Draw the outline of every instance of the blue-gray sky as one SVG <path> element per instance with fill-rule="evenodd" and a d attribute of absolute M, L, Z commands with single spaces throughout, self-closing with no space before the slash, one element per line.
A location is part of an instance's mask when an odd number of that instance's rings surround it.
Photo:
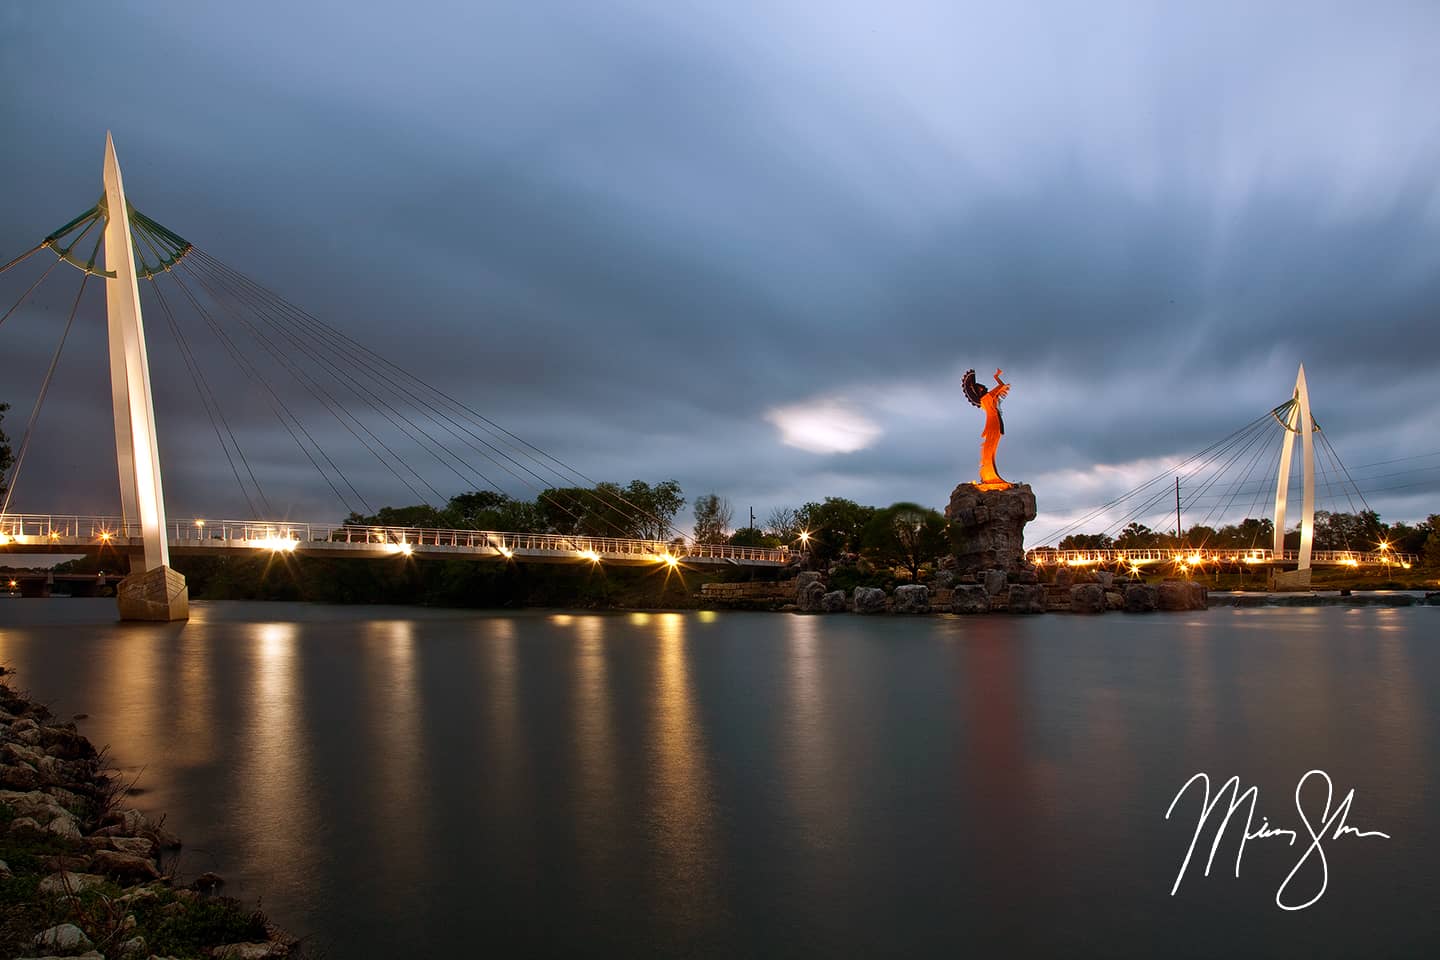
<path fill-rule="evenodd" d="M 1035 485 L 1046 525 L 1213 441 L 1288 397 L 1299 362 L 1306 364 L 1318 418 L 1346 462 L 1360 465 L 1440 451 L 1436 321 L 1440 318 L 1440 70 L 1440 8 L 1432 4 L 1248 4 L 672 3 L 350 3 L 88 3 L 6 6 L 0 13 L 0 259 L 8 259 L 95 200 L 105 130 L 113 130 L 133 204 L 216 255 L 598 479 L 677 478 L 691 496 L 713 489 L 743 512 L 834 495 L 939 504 L 974 471 L 981 417 L 960 395 L 961 373 L 1003 367 L 1012 383 L 1001 472 Z M 12 509 L 115 510 L 99 304 L 81 314 Z M 174 350 L 152 346 L 168 501 L 181 514 L 243 513 L 243 504 Z M 260 404 L 235 397 L 234 423 L 277 510 L 325 519 L 344 512 Z M 0 328 L 0 399 L 13 403 L 6 430 L 17 438 L 65 312 L 62 294 Z M 1357 471 L 1387 519 L 1414 519 L 1440 509 L 1440 456 Z M 345 451 L 350 438 L 297 393 L 294 400 L 374 504 L 414 500 L 372 461 Z M 0 277 L 1 310 L 24 288 Z M 433 481 L 448 493 L 462 485 L 437 469 Z M 149 338 L 169 340 L 152 310 Z"/>

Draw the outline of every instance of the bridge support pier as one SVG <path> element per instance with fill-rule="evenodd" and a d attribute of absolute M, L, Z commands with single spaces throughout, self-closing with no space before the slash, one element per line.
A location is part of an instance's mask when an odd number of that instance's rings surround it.
<path fill-rule="evenodd" d="M 184 576 L 166 565 L 142 572 L 131 574 L 117 584 L 117 599 L 121 620 L 168 621 L 188 619 L 188 588 Z"/>
<path fill-rule="evenodd" d="M 182 575 L 170 568 L 163 492 L 148 361 L 130 222 L 130 211 L 113 142 L 107 133 L 103 177 L 107 217 L 103 238 L 107 271 L 106 292 L 113 409 L 122 508 L 126 524 L 138 522 L 143 540 L 143 553 L 136 573 L 122 580 L 117 590 L 121 620 L 175 620 L 188 618 L 188 590 Z"/>
<path fill-rule="evenodd" d="M 1269 587 L 1272 592 L 1309 592 L 1312 588 L 1312 568 L 1306 567 L 1290 571 L 1272 568 Z"/>

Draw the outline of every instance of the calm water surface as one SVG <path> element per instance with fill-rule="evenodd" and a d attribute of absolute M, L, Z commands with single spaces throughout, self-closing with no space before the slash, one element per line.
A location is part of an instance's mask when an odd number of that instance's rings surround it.
<path fill-rule="evenodd" d="M 335 959 L 556 953 L 561 955 L 1428 956 L 1440 948 L 1434 905 L 1440 892 L 1440 609 L 1252 609 L 1151 616 L 878 619 L 750 614 L 491 614 L 374 607 L 197 603 L 186 625 L 116 625 L 112 600 L 0 600 L 0 661 L 20 672 L 14 682 L 79 724 L 146 791 L 133 799 L 185 839 L 181 871 L 215 870 L 292 932 L 313 935 Z M 1227 840 L 1208 879 L 1200 874 L 1208 842 L 1176 897 L 1169 892 L 1193 831 L 1198 795 L 1169 823 L 1163 814 L 1179 787 L 1197 771 L 1257 785 L 1269 821 L 1295 828 L 1294 784 L 1311 767 L 1328 771 L 1340 791 L 1357 790 L 1349 823 L 1393 837 L 1327 842 L 1328 892 L 1311 909 L 1284 913 L 1273 898 L 1301 852 L 1281 839 L 1251 840 L 1237 881 Z"/>

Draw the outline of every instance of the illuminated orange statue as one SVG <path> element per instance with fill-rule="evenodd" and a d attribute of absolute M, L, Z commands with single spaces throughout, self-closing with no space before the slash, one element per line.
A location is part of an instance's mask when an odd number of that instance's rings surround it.
<path fill-rule="evenodd" d="M 997 368 L 994 379 L 997 385 L 993 390 L 976 381 L 975 372 L 972 368 L 963 376 L 963 390 L 968 400 L 975 406 L 985 410 L 986 422 L 982 435 L 979 488 L 989 490 L 1002 490 L 1010 488 L 1012 484 L 1000 477 L 995 466 L 995 456 L 1004 428 L 1000 407 L 1001 401 L 1008 394 L 1010 386 L 1001 380 L 1002 371 Z"/>

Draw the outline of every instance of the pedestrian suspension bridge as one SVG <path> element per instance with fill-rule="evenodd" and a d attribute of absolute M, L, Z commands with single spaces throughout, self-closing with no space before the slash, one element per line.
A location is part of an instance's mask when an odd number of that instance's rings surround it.
<path fill-rule="evenodd" d="M 171 554 L 271 553 L 334 557 L 469 558 L 479 560 L 638 564 L 666 568 L 700 563 L 775 567 L 789 562 L 789 549 L 700 544 L 620 489 L 595 480 L 275 293 L 135 208 L 127 199 L 113 142 L 107 134 L 100 199 L 0 270 L 21 277 L 24 290 L 0 320 L 43 318 L 47 281 L 61 264 L 80 272 L 79 289 L 62 294 L 65 319 L 17 447 L 0 506 L 0 553 L 98 553 L 130 558 L 131 575 L 119 587 L 122 618 L 173 619 L 185 617 L 189 601 L 183 578 L 169 567 Z M 58 513 L 26 479 L 24 472 L 64 348 L 91 293 L 103 285 L 120 504 L 113 517 Z M 402 501 L 442 507 L 450 498 L 442 489 L 524 495 L 544 504 L 555 532 L 535 533 L 293 521 L 271 492 L 235 409 L 244 400 L 265 406 L 340 509 L 353 518 L 375 514 L 378 500 L 360 476 L 388 475 L 388 490 Z M 231 520 L 202 515 L 179 520 L 167 512 L 155 415 L 145 316 L 162 318 L 174 361 L 162 369 L 187 377 L 249 517 Z M 23 276 L 37 264 L 45 267 L 26 285 Z M 93 443 L 94 431 L 84 430 L 80 442 Z"/>
<path fill-rule="evenodd" d="M 1277 588 L 1306 588 L 1314 566 L 1411 568 L 1419 558 L 1397 551 L 1382 538 L 1367 539 L 1363 532 L 1343 531 L 1344 543 L 1316 550 L 1317 491 L 1336 513 L 1373 516 L 1363 492 L 1312 415 L 1304 365 L 1300 366 L 1292 397 L 1226 437 L 1047 535 L 1026 557 L 1035 565 L 1112 566 L 1138 576 L 1149 565 L 1167 565 L 1183 573 L 1220 568 L 1271 567 Z M 1298 530 L 1286 528 L 1296 471 L 1301 490 Z M 1215 527 L 1242 517 L 1244 521 L 1223 538 Z M 1090 541 L 1093 546 L 1061 548 L 1066 539 Z M 1188 533 L 1181 513 L 1187 503 L 1192 513 Z M 1174 537 L 1159 533 L 1173 523 Z"/>

